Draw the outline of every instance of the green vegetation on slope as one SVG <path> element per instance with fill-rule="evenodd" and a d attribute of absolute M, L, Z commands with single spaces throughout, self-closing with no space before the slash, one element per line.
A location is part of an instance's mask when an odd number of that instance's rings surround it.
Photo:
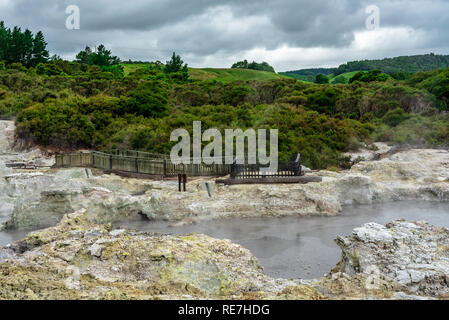
<path fill-rule="evenodd" d="M 328 76 L 317 77 L 323 84 L 307 83 L 270 72 L 244 69 L 189 69 L 175 53 L 164 66 L 161 62 L 117 65 L 118 59 L 103 47 L 95 52 L 86 49 L 81 52 L 76 62 L 69 62 L 55 57 L 49 62 L 42 61 L 34 67 L 27 67 L 16 61 L 0 62 L 0 118 L 16 118 L 17 138 L 28 144 L 35 144 L 58 149 L 88 148 L 106 150 L 117 148 L 142 150 L 168 154 L 175 142 L 170 142 L 170 134 L 175 129 L 184 128 L 192 132 L 192 121 L 202 121 L 202 129 L 217 128 L 222 132 L 228 128 L 279 129 L 280 160 L 285 160 L 294 154 L 301 153 L 304 164 L 312 168 L 349 167 L 349 159 L 342 156 L 343 152 L 356 149 L 361 145 L 376 140 L 389 141 L 401 144 L 416 144 L 424 146 L 447 146 L 449 139 L 449 69 L 417 73 L 412 76 L 405 74 L 398 78 L 407 80 L 396 80 L 380 71 L 373 71 L 341 74 L 338 81 L 346 84 L 327 84 Z"/>
<path fill-rule="evenodd" d="M 352 83 L 357 81 L 362 82 L 384 82 L 392 78 L 387 74 L 381 72 L 383 71 L 377 70 L 372 70 L 370 71 L 360 71 L 355 74 L 349 81 L 349 83 Z"/>
<path fill-rule="evenodd" d="M 380 70 L 391 75 L 402 72 L 417 73 L 415 72 L 429 71 L 449 67 L 449 55 L 437 55 L 433 54 L 409 56 L 404 56 L 392 58 L 385 58 L 381 60 L 373 60 L 353 61 L 339 66 L 333 74 L 337 75 L 348 72 L 357 71 L 367 71 L 375 69 Z"/>
<path fill-rule="evenodd" d="M 192 121 L 202 120 L 204 130 L 215 127 L 222 131 L 228 128 L 279 128 L 280 159 L 286 160 L 294 153 L 301 153 L 305 164 L 313 168 L 325 168 L 331 166 L 347 167 L 350 163 L 340 153 L 359 147 L 363 143 L 378 139 L 396 142 L 426 143 L 433 146 L 441 146 L 449 141 L 449 124 L 447 116 L 440 115 L 438 109 L 447 110 L 449 101 L 449 69 L 433 72 L 418 74 L 407 82 L 389 79 L 384 82 L 355 82 L 351 84 L 323 85 L 302 82 L 288 78 L 242 81 L 191 80 L 182 82 L 157 70 L 139 69 L 124 77 L 91 65 L 83 72 L 83 65 L 61 61 L 44 64 L 48 70 L 59 68 L 65 72 L 59 75 L 38 75 L 33 68 L 9 68 L 0 72 L 0 116 L 5 117 L 17 116 L 17 136 L 24 141 L 49 147 L 72 149 L 81 147 L 105 150 L 113 148 L 136 149 L 168 154 L 174 144 L 169 138 L 173 129 L 182 128 L 192 131 Z M 419 136 L 413 131 L 415 125 L 420 129 Z M 237 68 L 235 72 L 246 72 Z"/>
<path fill-rule="evenodd" d="M 195 80 L 215 80 L 225 82 L 240 81 L 261 80 L 280 79 L 285 77 L 272 72 L 254 70 L 246 69 L 224 69 L 210 68 L 198 69 L 190 68 L 189 71 L 190 77 Z"/>
<path fill-rule="evenodd" d="M 352 71 L 354 72 L 349 72 L 341 74 L 337 76 L 335 76 L 332 74 L 331 73 L 329 83 L 336 84 L 345 84 L 349 83 L 350 79 L 355 76 L 358 72 L 359 71 Z"/>
<path fill-rule="evenodd" d="M 252 63 L 248 63 L 247 59 L 236 63 L 231 66 L 232 69 L 238 68 L 239 69 L 249 69 L 254 70 L 271 72 L 275 73 L 275 69 L 270 65 L 266 62 L 258 63 L 254 61 Z"/>
<path fill-rule="evenodd" d="M 193 80 L 215 80 L 223 82 L 241 81 L 256 80 L 262 80 L 277 79 L 286 78 L 286 77 L 275 73 L 264 71 L 253 70 L 247 69 L 203 68 L 189 68 L 189 78 Z M 153 65 L 154 68 L 155 64 L 153 63 L 131 64 L 125 63 L 120 64 L 124 69 L 125 75 L 128 75 L 132 72 L 136 71 L 140 69 L 146 69 Z"/>
<path fill-rule="evenodd" d="M 153 64 L 149 63 L 142 63 L 136 64 L 138 63 L 121 63 L 120 65 L 123 67 L 125 76 L 126 75 L 128 75 L 132 72 L 134 72 L 141 69 L 148 68 L 151 66 L 153 66 Z"/>
<path fill-rule="evenodd" d="M 447 68 L 449 67 L 449 55 L 436 55 L 432 53 L 426 55 L 404 56 L 392 58 L 387 58 L 379 60 L 372 60 L 354 61 L 343 64 L 336 68 L 321 68 L 305 69 L 283 72 L 284 75 L 305 81 L 314 82 L 317 75 L 320 74 L 330 76 L 335 80 L 330 83 L 343 83 L 343 80 L 338 76 L 344 75 L 345 79 L 349 79 L 351 77 L 346 74 L 361 71 L 379 70 L 399 80 L 404 80 L 408 78 L 414 73 Z"/>
<path fill-rule="evenodd" d="M 311 69 L 305 69 L 294 71 L 281 72 L 280 74 L 300 80 L 310 82 L 314 82 L 316 78 L 317 75 L 322 74 L 322 75 L 331 76 L 335 70 L 335 68 L 313 68 Z"/>

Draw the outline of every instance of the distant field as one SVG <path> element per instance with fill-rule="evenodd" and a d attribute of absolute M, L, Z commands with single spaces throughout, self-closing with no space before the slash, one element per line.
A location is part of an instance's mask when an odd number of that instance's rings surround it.
<path fill-rule="evenodd" d="M 128 64 L 124 63 L 120 65 L 123 66 L 125 74 L 126 75 L 127 75 L 132 72 L 141 68 L 148 66 L 148 64 Z"/>
<path fill-rule="evenodd" d="M 239 80 L 243 81 L 254 80 L 266 80 L 273 79 L 288 78 L 286 76 L 274 73 L 269 72 L 245 69 L 233 69 L 199 68 L 189 68 L 189 74 L 191 79 L 198 80 L 216 80 L 224 82 L 230 82 Z M 147 64 L 122 64 L 126 75 L 136 70 L 147 66 Z"/>
<path fill-rule="evenodd" d="M 330 75 L 330 79 L 329 82 L 333 84 L 336 79 L 336 78 L 343 77 L 345 78 L 345 83 L 348 83 L 351 78 L 357 73 L 360 71 L 352 71 L 354 72 L 350 72 L 344 73 L 335 77 L 332 75 Z"/>
<path fill-rule="evenodd" d="M 262 71 L 253 70 L 245 69 L 222 69 L 206 68 L 202 69 L 190 68 L 189 71 L 190 76 L 192 79 L 205 80 L 212 80 L 214 79 L 225 82 L 228 82 L 240 80 L 244 81 L 253 80 L 264 80 L 286 78 L 285 76 L 274 73 Z"/>
<path fill-rule="evenodd" d="M 303 81 L 308 82 L 313 82 L 315 78 L 315 76 L 307 76 L 291 73 L 282 72 L 279 74 L 285 77 L 288 77 Z"/>
<path fill-rule="evenodd" d="M 332 74 L 328 75 L 329 79 L 329 83 L 335 83 L 336 78 L 342 77 L 345 79 L 345 83 L 348 83 L 351 78 L 359 71 L 355 71 L 353 72 L 349 72 L 341 74 L 337 76 L 335 76 Z M 308 76 L 300 75 L 292 73 L 282 73 L 282 76 L 289 77 L 308 82 L 314 82 L 315 80 L 315 76 Z"/>

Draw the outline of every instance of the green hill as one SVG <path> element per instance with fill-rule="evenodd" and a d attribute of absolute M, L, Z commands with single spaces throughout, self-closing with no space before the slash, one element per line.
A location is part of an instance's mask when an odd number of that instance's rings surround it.
<path fill-rule="evenodd" d="M 334 73 L 334 75 L 339 75 L 347 72 L 358 71 L 367 71 L 375 69 L 381 70 L 383 72 L 391 75 L 397 73 L 414 73 L 439 69 L 449 68 L 449 55 L 436 55 L 432 53 L 427 55 L 405 56 L 390 58 L 386 58 L 379 60 L 373 60 L 353 61 L 339 66 Z"/>
<path fill-rule="evenodd" d="M 334 83 L 349 83 L 349 81 L 353 76 L 359 72 L 360 71 L 351 71 L 353 72 L 349 72 L 341 74 L 336 76 L 332 74 L 330 76 L 329 83 L 333 84 Z"/>
<path fill-rule="evenodd" d="M 326 73 L 316 71 L 319 70 L 325 70 L 323 69 L 308 69 L 308 71 L 301 74 L 297 74 L 292 72 L 280 73 L 282 75 L 288 77 L 294 78 L 298 80 L 309 82 L 315 82 L 316 75 L 320 74 L 324 74 Z M 327 74 L 326 74 L 328 78 L 329 78 L 329 83 L 333 84 L 342 83 L 349 83 L 349 81 L 355 74 L 359 72 L 360 71 L 351 71 L 353 72 L 349 72 L 338 75 L 334 75 L 333 73 Z M 327 69 L 330 70 L 336 70 L 334 69 Z M 316 74 L 312 73 L 317 72 Z M 307 75 L 304 73 L 308 73 Z"/>
<path fill-rule="evenodd" d="M 295 78 L 295 79 L 310 82 L 314 82 L 317 75 L 319 74 L 323 74 L 327 76 L 331 76 L 335 71 L 337 69 L 333 68 L 312 68 L 310 69 L 304 69 L 293 71 L 281 72 L 280 74 L 284 75 L 285 76 Z"/>
<path fill-rule="evenodd" d="M 125 76 L 132 72 L 142 68 L 148 67 L 149 65 L 149 63 L 137 63 L 133 64 L 123 63 L 119 65 L 121 65 L 124 69 Z"/>
<path fill-rule="evenodd" d="M 377 69 L 394 77 L 398 76 L 397 79 L 401 79 L 404 75 L 398 75 L 400 74 L 411 74 L 419 72 L 448 68 L 449 66 L 449 55 L 436 55 L 432 53 L 431 54 L 410 56 L 403 56 L 392 58 L 387 58 L 376 60 L 370 60 L 354 61 L 343 64 L 336 68 L 320 68 L 306 69 L 284 72 L 281 74 L 287 76 L 306 81 L 313 82 L 317 74 L 325 74 L 334 78 L 340 75 L 357 72 L 358 71 L 367 71 Z"/>
<path fill-rule="evenodd" d="M 191 79 L 196 80 L 215 80 L 225 82 L 229 82 L 241 80 L 241 81 L 256 80 L 261 80 L 280 79 L 287 77 L 284 75 L 278 74 L 271 72 L 262 71 L 247 69 L 236 69 L 214 68 L 189 68 L 189 75 Z M 149 64 L 144 63 L 140 64 L 130 64 L 125 63 L 121 64 L 124 68 L 125 75 L 142 68 L 146 68 Z"/>
<path fill-rule="evenodd" d="M 286 76 L 278 74 L 271 72 L 261 71 L 246 69 L 226 69 L 206 68 L 202 69 L 190 68 L 189 71 L 190 78 L 197 80 L 216 80 L 224 82 L 230 82 L 239 80 L 243 81 L 254 80 L 265 80 L 286 78 Z"/>

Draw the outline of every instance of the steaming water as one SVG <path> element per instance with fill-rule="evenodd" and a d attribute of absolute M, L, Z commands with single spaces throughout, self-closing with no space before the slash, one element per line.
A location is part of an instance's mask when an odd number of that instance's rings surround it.
<path fill-rule="evenodd" d="M 121 223 L 120 226 L 147 231 L 179 235 L 193 233 L 200 233 L 221 239 L 229 239 L 250 250 L 259 260 L 268 275 L 280 278 L 302 278 L 307 279 L 319 277 L 329 272 L 336 264 L 340 258 L 340 250 L 333 240 L 339 235 L 349 235 L 353 229 L 367 222 L 375 222 L 383 224 L 401 218 L 409 220 L 425 220 L 435 225 L 449 227 L 449 203 L 427 202 L 398 202 L 394 203 L 364 206 L 354 206 L 346 207 L 341 215 L 334 217 L 299 217 L 214 220 L 202 222 L 194 225 L 178 227 L 168 227 L 172 223 L 164 222 L 150 222 L 146 220 Z M 27 232 L 0 232 L 0 246 L 10 243 L 23 237 Z"/>
<path fill-rule="evenodd" d="M 0 231 L 0 247 L 13 242 L 22 238 L 30 231 L 19 231 L 15 230 L 13 231 Z M 0 202 L 0 224 L 8 220 L 8 218 L 10 214 L 10 210 L 7 210 L 6 206 L 5 204 Z"/>
<path fill-rule="evenodd" d="M 369 222 L 374 222 L 385 224 L 393 220 L 404 218 L 408 220 L 425 220 L 434 225 L 449 227 L 449 203 L 427 202 L 399 202 L 386 204 L 355 206 L 346 207 L 341 215 L 334 217 L 307 217 L 261 218 L 221 220 L 208 221 L 193 225 L 178 227 L 168 227 L 170 223 L 154 223 L 146 221 L 131 222 L 120 225 L 141 230 L 173 234 L 203 233 L 218 239 L 229 239 L 248 249 L 258 258 L 266 273 L 271 276 L 279 278 L 302 278 L 307 279 L 320 277 L 329 272 L 340 259 L 341 249 L 333 242 L 337 235 L 350 235 L 353 229 Z"/>

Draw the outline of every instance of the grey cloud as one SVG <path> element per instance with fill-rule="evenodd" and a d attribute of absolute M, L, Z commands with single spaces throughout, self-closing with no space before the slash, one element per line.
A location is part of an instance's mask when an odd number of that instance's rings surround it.
<path fill-rule="evenodd" d="M 5 8 L 0 7 L 1 17 L 9 26 L 18 25 L 35 30 L 43 30 L 53 53 L 72 56 L 86 45 L 105 43 L 123 58 L 143 59 L 150 60 L 157 59 L 163 60 L 174 50 L 194 58 L 200 63 L 204 58 L 214 56 L 242 56 L 244 52 L 256 48 L 264 48 L 271 50 L 284 46 L 295 48 L 306 48 L 319 47 L 340 49 L 347 48 L 353 41 L 355 32 L 364 30 L 366 16 L 365 9 L 367 5 L 377 4 L 381 11 L 381 27 L 393 27 L 406 26 L 426 33 L 426 48 L 409 48 L 433 51 L 441 50 L 449 39 L 447 31 L 449 24 L 449 2 L 441 0 L 370 0 L 275 0 L 138 0 L 131 1 L 105 0 L 10 0 L 10 5 Z M 72 4 L 78 5 L 81 10 L 81 30 L 65 30 L 65 8 Z M 224 17 L 212 14 L 225 12 Z M 229 25 L 223 27 L 221 19 Z M 394 51 L 391 56 L 397 55 Z M 323 65 L 329 62 L 323 61 Z"/>

